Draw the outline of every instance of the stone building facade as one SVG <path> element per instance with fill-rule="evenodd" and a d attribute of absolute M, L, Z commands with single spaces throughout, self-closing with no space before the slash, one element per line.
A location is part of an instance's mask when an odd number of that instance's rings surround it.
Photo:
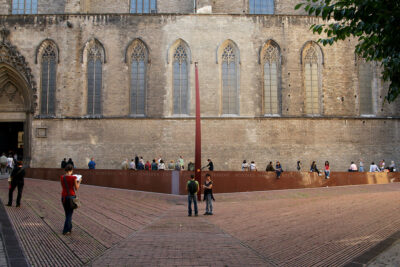
<path fill-rule="evenodd" d="M 118 168 L 123 159 L 138 154 L 149 160 L 160 155 L 169 161 L 177 159 L 181 155 L 188 161 L 194 159 L 195 78 L 194 69 L 197 61 L 199 70 L 202 125 L 202 146 L 203 164 L 211 157 L 217 170 L 239 170 L 243 159 L 256 161 L 260 170 L 264 170 L 267 162 L 279 160 L 285 169 L 294 171 L 297 160 L 302 160 L 306 170 L 313 159 L 321 168 L 325 160 L 330 161 L 333 170 L 346 170 L 351 162 L 362 158 L 366 165 L 382 159 L 400 161 L 399 149 L 400 111 L 399 103 L 383 103 L 387 88 L 380 78 L 378 65 L 358 59 L 354 53 L 355 40 L 348 40 L 326 48 L 315 42 L 320 38 L 308 30 L 312 24 L 321 22 L 320 18 L 308 16 L 301 11 L 294 11 L 295 2 L 288 0 L 265 1 L 261 0 L 112 0 L 0 0 L 1 43 L 0 48 L 0 123 L 21 122 L 24 128 L 24 158 L 31 167 L 58 167 L 63 157 L 73 158 L 77 167 L 86 167 L 90 157 L 95 157 L 98 168 Z"/>

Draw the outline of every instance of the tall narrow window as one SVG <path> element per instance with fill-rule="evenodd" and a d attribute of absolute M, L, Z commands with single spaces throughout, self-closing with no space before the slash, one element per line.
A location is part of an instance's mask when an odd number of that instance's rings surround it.
<path fill-rule="evenodd" d="M 89 49 L 88 54 L 87 72 L 88 92 L 87 111 L 88 115 L 101 115 L 102 111 L 102 102 L 101 104 L 102 98 L 101 94 L 102 88 L 102 59 L 100 50 L 99 46 L 95 44 Z"/>
<path fill-rule="evenodd" d="M 359 59 L 358 62 L 358 71 L 359 87 L 360 115 L 374 115 L 374 107 L 373 102 L 376 98 L 374 97 L 373 82 L 373 67 L 371 62 L 365 62 L 365 60 Z"/>
<path fill-rule="evenodd" d="M 37 4 L 38 0 L 13 0 L 12 5 L 12 14 L 37 14 Z"/>
<path fill-rule="evenodd" d="M 145 115 L 145 104 L 146 82 L 146 68 L 147 56 L 146 49 L 143 43 L 139 41 L 135 41 L 133 45 L 133 50 L 131 58 L 131 86 L 130 107 L 130 111 L 132 115 Z"/>
<path fill-rule="evenodd" d="M 145 13 L 156 13 L 157 11 L 157 5 L 156 0 L 131 0 L 130 14 L 131 13 L 140 13 L 138 14 Z"/>
<path fill-rule="evenodd" d="M 306 101 L 305 106 L 306 114 L 313 115 L 320 114 L 320 105 L 319 82 L 318 59 L 318 55 L 316 49 L 311 45 L 306 52 L 304 60 L 305 92 L 306 97 Z"/>
<path fill-rule="evenodd" d="M 280 114 L 280 99 L 279 80 L 278 82 L 280 65 L 279 62 L 279 52 L 278 47 L 269 43 L 264 51 L 263 61 L 264 63 L 263 69 L 264 83 L 264 114 L 269 115 L 273 115 Z"/>
<path fill-rule="evenodd" d="M 51 45 L 47 45 L 42 54 L 41 67 L 41 104 L 40 102 L 41 110 L 41 115 L 55 115 L 55 103 L 56 81 L 56 49 Z"/>
<path fill-rule="evenodd" d="M 249 0 L 249 8 L 250 14 L 274 14 L 274 0 Z"/>
<path fill-rule="evenodd" d="M 232 45 L 228 44 L 224 49 L 222 55 L 222 114 L 238 114 L 239 105 L 238 104 L 238 95 L 237 74 L 237 70 L 236 57 L 234 49 Z"/>
<path fill-rule="evenodd" d="M 174 59 L 173 66 L 173 85 L 174 89 L 173 94 L 173 106 L 174 114 L 188 114 L 188 60 L 187 53 L 183 45 L 181 44 L 174 50 L 173 61 Z"/>

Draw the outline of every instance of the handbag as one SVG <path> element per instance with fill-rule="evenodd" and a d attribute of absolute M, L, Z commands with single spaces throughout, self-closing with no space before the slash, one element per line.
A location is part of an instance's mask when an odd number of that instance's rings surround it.
<path fill-rule="evenodd" d="M 65 186 L 66 186 L 68 196 L 67 194 L 66 202 L 67 200 L 69 205 L 72 209 L 76 209 L 80 207 L 81 205 L 81 203 L 77 196 L 74 197 L 76 198 L 71 197 L 68 185 L 66 181 L 66 179 L 65 174 L 63 177 Z"/>

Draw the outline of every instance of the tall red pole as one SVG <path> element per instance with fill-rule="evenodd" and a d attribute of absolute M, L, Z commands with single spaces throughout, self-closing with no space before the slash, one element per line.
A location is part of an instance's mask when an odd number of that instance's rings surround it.
<path fill-rule="evenodd" d="M 201 131 L 200 110 L 200 97 L 199 86 L 198 69 L 197 62 L 195 62 L 195 71 L 196 93 L 196 124 L 195 145 L 195 180 L 199 182 L 198 200 L 201 200 Z"/>

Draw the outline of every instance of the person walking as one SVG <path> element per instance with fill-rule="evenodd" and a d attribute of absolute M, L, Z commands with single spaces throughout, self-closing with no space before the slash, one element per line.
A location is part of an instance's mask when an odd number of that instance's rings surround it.
<path fill-rule="evenodd" d="M 92 157 L 88 164 L 88 168 L 91 169 L 95 169 L 96 164 L 93 157 Z"/>
<path fill-rule="evenodd" d="M 7 156 L 6 158 L 5 154 L 4 152 L 0 158 L 0 162 L 1 174 L 5 174 L 7 170 Z"/>
<path fill-rule="evenodd" d="M 7 206 L 12 206 L 13 196 L 13 192 L 17 186 L 18 190 L 18 193 L 16 201 L 16 207 L 20 207 L 22 195 L 24 184 L 25 171 L 22 165 L 22 161 L 18 161 L 16 165 L 11 173 L 10 178 L 11 178 L 9 190 L 9 198 Z"/>
<path fill-rule="evenodd" d="M 196 216 L 198 216 L 197 196 L 197 193 L 199 189 L 199 185 L 197 181 L 196 182 L 195 177 L 192 173 L 191 178 L 187 183 L 186 188 L 186 189 L 188 193 L 188 216 L 192 216 L 192 206 L 191 204 L 193 201 L 195 217 Z"/>
<path fill-rule="evenodd" d="M 11 173 L 14 168 L 14 160 L 12 156 L 12 154 L 9 154 L 8 158 L 7 159 L 7 171 L 10 175 Z"/>
<path fill-rule="evenodd" d="M 71 164 L 67 164 L 64 175 L 61 175 L 60 179 L 62 188 L 62 203 L 65 213 L 65 219 L 63 231 L 63 235 L 67 235 L 71 234 L 72 228 L 72 216 L 74 208 L 71 205 L 70 198 L 76 198 L 76 192 L 80 186 L 81 180 L 78 181 L 76 176 L 73 176 L 73 167 Z"/>
<path fill-rule="evenodd" d="M 211 176 L 208 172 L 206 175 L 206 180 L 203 186 L 204 190 L 204 197 L 203 201 L 206 201 L 206 213 L 205 211 L 204 215 L 213 215 L 213 208 L 212 201 L 215 200 L 213 196 L 212 191 L 213 183 L 211 179 Z"/>
<path fill-rule="evenodd" d="M 325 171 L 324 169 L 325 175 L 325 179 L 329 179 L 330 177 L 330 166 L 328 161 L 325 161 Z"/>
<path fill-rule="evenodd" d="M 277 160 L 275 169 L 276 175 L 276 179 L 280 179 L 281 174 L 283 171 L 282 167 L 279 161 L 278 162 Z"/>

